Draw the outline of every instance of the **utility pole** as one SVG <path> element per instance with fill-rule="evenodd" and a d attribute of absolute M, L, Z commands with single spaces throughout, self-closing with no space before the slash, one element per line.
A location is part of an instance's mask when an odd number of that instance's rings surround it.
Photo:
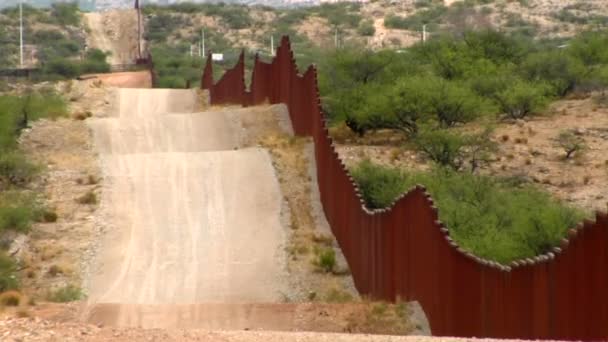
<path fill-rule="evenodd" d="M 23 0 L 20 0 L 19 4 L 20 18 L 20 67 L 23 68 L 24 66 L 24 58 L 23 33 L 23 11 L 22 4 Z"/>
<path fill-rule="evenodd" d="M 271 34 L 270 45 L 270 55 L 273 56 L 274 56 L 274 39 L 272 35 Z"/>
<path fill-rule="evenodd" d="M 422 37 L 422 41 L 423 43 L 426 42 L 426 24 L 424 24 L 423 27 Z"/>
<path fill-rule="evenodd" d="M 338 39 L 338 29 L 336 26 L 335 30 L 334 41 L 336 50 L 339 46 L 337 45 L 339 44 Z"/>

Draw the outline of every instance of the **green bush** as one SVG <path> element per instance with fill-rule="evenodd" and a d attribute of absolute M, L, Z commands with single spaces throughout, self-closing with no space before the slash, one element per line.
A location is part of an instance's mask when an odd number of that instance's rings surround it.
<path fill-rule="evenodd" d="M 52 4 L 51 9 L 51 15 L 56 22 L 62 25 L 67 26 L 78 26 L 80 22 L 80 15 L 78 6 L 75 1 L 72 3 L 56 3 Z"/>
<path fill-rule="evenodd" d="M 81 69 L 79 64 L 73 61 L 62 58 L 57 58 L 50 61 L 44 64 L 43 69 L 43 73 L 47 75 L 54 76 L 61 78 L 74 78 L 81 74 Z"/>
<path fill-rule="evenodd" d="M 468 144 L 467 139 L 455 131 L 444 129 L 428 129 L 423 131 L 416 137 L 415 142 L 417 149 L 421 152 L 428 158 L 441 166 L 449 167 L 455 170 L 460 169 L 464 162 L 464 149 Z"/>
<path fill-rule="evenodd" d="M 581 61 L 561 51 L 554 52 L 551 51 L 547 52 L 541 52 L 529 55 L 522 65 L 522 71 L 527 79 L 536 82 L 545 82 L 550 85 L 555 95 L 559 96 L 563 96 L 575 88 L 576 85 L 583 79 L 585 72 L 585 67 Z"/>
<path fill-rule="evenodd" d="M 503 263 L 517 259 L 530 257 L 547 252 L 554 246 L 558 245 L 568 229 L 572 227 L 585 216 L 580 210 L 568 207 L 532 186 L 524 184 L 517 188 L 505 180 L 451 171 L 447 169 L 436 169 L 429 172 L 418 172 L 406 173 L 395 169 L 374 165 L 365 160 L 353 169 L 352 175 L 359 185 L 365 201 L 372 208 L 385 206 L 393 201 L 405 189 L 410 189 L 416 184 L 423 184 L 433 197 L 439 209 L 440 218 L 450 230 L 451 236 L 465 249 L 481 257 Z"/>
<path fill-rule="evenodd" d="M 7 255 L 4 251 L 0 251 L 0 292 L 2 292 L 18 288 L 19 282 L 18 284 L 17 271 L 17 266 L 14 260 Z"/>
<path fill-rule="evenodd" d="M 510 84 L 502 91 L 498 93 L 495 97 L 501 111 L 508 117 L 512 119 L 520 119 L 536 113 L 545 107 L 549 99 L 545 96 L 546 88 L 543 84 L 535 84 L 519 80 Z"/>
<path fill-rule="evenodd" d="M 403 17 L 395 15 L 388 15 L 384 20 L 384 24 L 387 28 L 402 29 L 421 31 L 423 26 L 428 24 L 427 29 L 431 31 L 436 30 L 438 26 L 442 21 L 442 16 L 447 13 L 447 8 L 441 4 L 434 6 L 430 7 L 418 11 L 414 14 L 407 17 Z"/>
<path fill-rule="evenodd" d="M 375 29 L 373 22 L 368 20 L 364 20 L 366 21 L 361 21 L 357 29 L 358 34 L 362 36 L 374 36 L 376 30 Z"/>
<path fill-rule="evenodd" d="M 469 122 L 477 118 L 483 110 L 484 105 L 481 100 L 469 87 L 462 83 L 438 79 L 430 84 L 430 86 L 427 90 L 430 96 L 429 109 L 432 114 L 443 127 L 451 127 L 458 123 L 464 123 Z"/>
<path fill-rule="evenodd" d="M 557 145 L 564 150 L 565 155 L 564 156 L 565 159 L 569 159 L 573 154 L 582 152 L 586 147 L 584 140 L 581 136 L 577 135 L 571 131 L 561 131 L 557 137 L 556 140 Z"/>
<path fill-rule="evenodd" d="M 48 294 L 48 301 L 63 303 L 75 301 L 79 300 L 84 298 L 84 295 L 82 291 L 79 287 L 72 285 L 67 285 L 54 291 Z"/>
<path fill-rule="evenodd" d="M 396 169 L 377 166 L 373 164 L 368 160 L 364 160 L 350 171 L 357 184 L 360 192 L 367 206 L 372 209 L 388 207 L 396 198 L 406 190 L 403 180 L 403 174 Z"/>
<path fill-rule="evenodd" d="M 38 219 L 42 212 L 34 197 L 31 195 L 15 191 L 3 191 L 0 200 L 0 232 L 10 230 L 20 232 L 28 232 L 32 223 Z"/>
<path fill-rule="evenodd" d="M 22 153 L 18 151 L 11 151 L 0 154 L 0 184 L 7 184 L 20 186 L 30 182 L 36 174 L 39 169 L 37 166 L 28 161 Z"/>
<path fill-rule="evenodd" d="M 325 272 L 333 272 L 336 262 L 335 252 L 333 248 L 329 247 L 328 248 L 324 248 L 318 252 L 317 257 L 316 263 L 319 268 Z"/>

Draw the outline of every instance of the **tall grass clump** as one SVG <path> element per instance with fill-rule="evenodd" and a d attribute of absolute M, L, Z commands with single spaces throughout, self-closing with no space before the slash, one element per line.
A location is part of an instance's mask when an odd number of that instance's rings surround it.
<path fill-rule="evenodd" d="M 569 229 L 585 217 L 585 213 L 577 209 L 565 205 L 532 185 L 520 184 L 516 186 L 507 180 L 465 173 L 439 168 L 426 172 L 405 172 L 392 168 L 375 165 L 368 161 L 364 161 L 355 167 L 352 172 L 367 205 L 372 208 L 386 207 L 406 189 L 422 183 L 433 197 L 439 209 L 439 217 L 450 230 L 451 236 L 464 248 L 481 257 L 503 263 L 522 258 L 530 257 L 547 252 L 559 243 Z"/>

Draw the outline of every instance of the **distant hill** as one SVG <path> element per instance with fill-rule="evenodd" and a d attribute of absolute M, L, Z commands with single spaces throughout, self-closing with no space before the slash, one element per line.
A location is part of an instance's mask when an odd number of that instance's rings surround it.
<path fill-rule="evenodd" d="M 317 5 L 323 3 L 348 2 L 366 2 L 369 0 L 140 0 L 142 4 L 150 4 L 167 5 L 186 2 L 201 3 L 214 3 L 223 2 L 229 4 L 262 5 L 277 7 L 283 7 L 306 6 Z M 135 0 L 76 0 L 82 10 L 90 11 L 95 10 L 103 10 L 115 8 L 127 8 L 133 6 Z M 35 7 L 49 7 L 52 3 L 61 2 L 74 2 L 74 0 L 23 0 L 24 3 Z M 2 0 L 0 3 L 0 8 L 12 7 L 19 4 L 19 0 Z"/>

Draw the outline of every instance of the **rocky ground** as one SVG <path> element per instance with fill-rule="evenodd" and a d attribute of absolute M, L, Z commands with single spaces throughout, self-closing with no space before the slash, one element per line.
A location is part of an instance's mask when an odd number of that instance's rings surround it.
<path fill-rule="evenodd" d="M 542 115 L 521 120 L 500 122 L 494 129 L 492 138 L 498 145 L 498 150 L 491 159 L 489 164 L 482 167 L 480 172 L 505 177 L 515 177 L 523 181 L 534 183 L 553 194 L 558 198 L 590 212 L 597 210 L 606 211 L 608 202 L 606 195 L 608 191 L 608 159 L 604 153 L 608 148 L 608 107 L 598 102 L 595 96 L 581 99 L 569 99 L 557 101 Z M 379 164 L 393 166 L 411 170 L 426 170 L 432 165 L 410 147 L 407 141 L 393 132 L 377 132 L 362 139 L 355 136 L 345 127 L 333 128 L 333 134 L 338 142 L 338 151 L 346 164 L 352 167 L 362 160 L 367 159 Z M 582 139 L 585 147 L 579 152 L 575 153 L 569 158 L 565 158 L 565 150 L 557 143 L 557 138 L 561 132 L 571 132 Z M 478 130 L 475 124 L 464 127 L 465 130 Z"/>

